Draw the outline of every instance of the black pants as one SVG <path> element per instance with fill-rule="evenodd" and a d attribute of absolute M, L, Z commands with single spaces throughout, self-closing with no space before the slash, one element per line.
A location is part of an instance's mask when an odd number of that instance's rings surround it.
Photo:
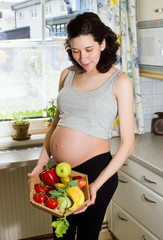
<path fill-rule="evenodd" d="M 85 212 L 75 215 L 73 214 L 67 217 L 70 225 L 66 233 L 63 238 L 58 239 L 65 240 L 75 240 L 75 234 L 77 228 L 77 240 L 98 240 L 98 238 L 101 228 L 107 207 L 117 187 L 118 183 L 118 178 L 117 173 L 111 177 L 108 181 L 104 183 L 102 187 L 98 190 L 96 200 L 94 205 L 89 206 Z M 91 184 L 99 175 L 102 171 L 108 164 L 112 158 L 110 152 L 98 155 L 92 158 L 80 165 L 72 169 L 74 170 L 88 175 L 88 180 Z M 53 222 L 56 218 L 52 215 Z M 54 240 L 57 239 L 54 233 Z"/>

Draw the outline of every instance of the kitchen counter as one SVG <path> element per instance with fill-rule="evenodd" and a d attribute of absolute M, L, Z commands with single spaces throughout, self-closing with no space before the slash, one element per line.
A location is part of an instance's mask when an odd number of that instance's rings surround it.
<path fill-rule="evenodd" d="M 157 136 L 152 133 L 146 133 L 142 135 L 140 135 L 136 134 L 135 139 L 135 147 L 133 152 L 129 158 L 137 162 L 143 166 L 147 168 L 152 171 L 161 176 L 163 176 L 163 136 Z M 120 138 L 118 137 L 117 137 L 110 139 L 111 151 L 113 155 L 116 151 L 118 147 L 120 142 Z"/>
<path fill-rule="evenodd" d="M 135 149 L 130 158 L 135 161 L 159 175 L 163 177 L 163 136 L 157 136 L 151 133 L 146 133 L 142 135 L 136 135 L 135 140 Z M 23 166 L 28 165 L 28 162 L 32 161 L 36 161 L 39 157 L 41 151 L 41 147 L 28 147 L 30 148 L 25 148 L 5 150 L 0 151 L 0 169 L 2 169 L 19 166 Z M 113 155 L 116 151 L 118 147 L 120 142 L 120 138 L 119 137 L 115 137 L 110 140 L 111 150 L 111 151 Z"/>

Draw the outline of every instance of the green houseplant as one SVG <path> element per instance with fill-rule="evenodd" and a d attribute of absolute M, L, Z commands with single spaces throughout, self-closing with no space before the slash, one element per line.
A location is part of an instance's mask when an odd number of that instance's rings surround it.
<path fill-rule="evenodd" d="M 52 121 L 53 121 L 56 110 L 56 100 L 54 99 L 52 99 L 48 101 L 48 104 L 46 108 L 42 110 L 44 110 L 45 111 L 48 118 L 47 120 L 44 120 L 44 126 L 47 126 L 48 129 L 51 125 Z"/>
<path fill-rule="evenodd" d="M 29 119 L 25 119 L 21 114 L 13 112 L 15 113 L 12 114 L 13 120 L 12 126 L 13 128 L 15 133 L 14 138 L 15 139 L 23 140 L 28 138 L 29 136 L 28 132 L 30 124 L 30 123 Z"/>

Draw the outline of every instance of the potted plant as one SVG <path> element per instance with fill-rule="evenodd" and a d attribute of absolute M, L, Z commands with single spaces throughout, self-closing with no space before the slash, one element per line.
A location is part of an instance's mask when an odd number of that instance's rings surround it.
<path fill-rule="evenodd" d="M 24 140 L 29 138 L 30 136 L 30 134 L 28 134 L 28 130 L 29 130 L 30 123 L 29 119 L 25 119 L 21 114 L 17 113 L 13 113 L 12 115 L 14 122 L 12 124 L 13 130 L 14 128 L 15 135 L 12 135 L 13 139 L 20 140 Z"/>
<path fill-rule="evenodd" d="M 48 129 L 51 125 L 52 121 L 53 121 L 56 110 L 56 99 L 52 99 L 48 101 L 48 104 L 46 108 L 42 110 L 44 110 L 45 111 L 48 118 L 47 120 L 44 120 L 44 127 L 45 125 Z"/>

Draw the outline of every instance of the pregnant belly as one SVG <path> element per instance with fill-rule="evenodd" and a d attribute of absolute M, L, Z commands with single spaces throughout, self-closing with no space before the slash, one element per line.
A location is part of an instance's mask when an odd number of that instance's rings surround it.
<path fill-rule="evenodd" d="M 66 127 L 61 126 L 57 126 L 51 137 L 50 146 L 51 153 L 54 159 L 57 163 L 65 161 L 70 163 L 72 167 L 78 166 L 79 165 L 89 159 L 99 154 L 109 151 L 110 147 L 109 146 L 109 141 L 105 139 L 102 139 L 91 136 Z"/>

